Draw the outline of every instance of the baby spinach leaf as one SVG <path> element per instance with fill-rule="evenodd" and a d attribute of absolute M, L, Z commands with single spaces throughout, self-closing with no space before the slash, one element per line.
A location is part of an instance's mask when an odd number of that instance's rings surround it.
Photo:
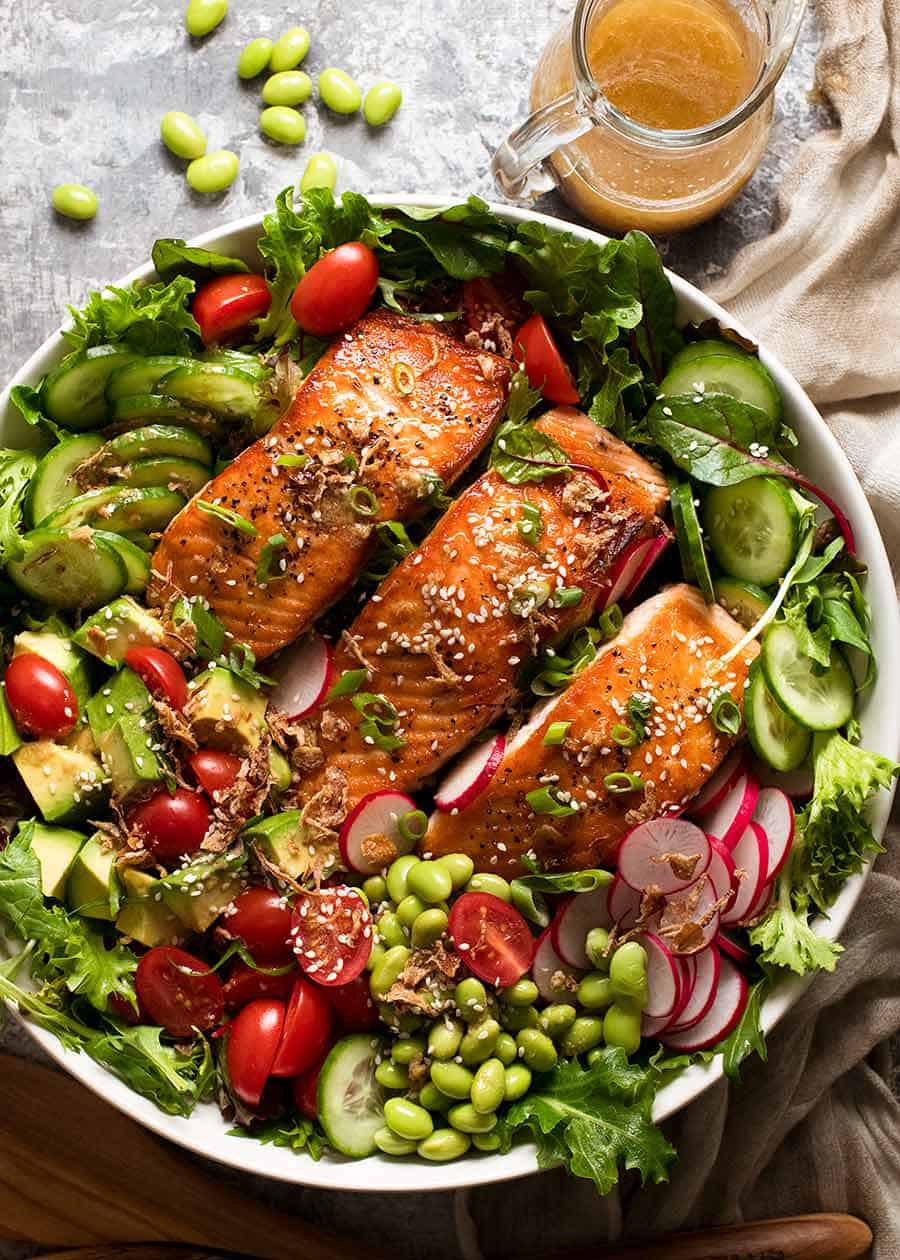
<path fill-rule="evenodd" d="M 177 275 L 185 275 L 199 283 L 203 283 L 216 275 L 235 273 L 247 273 L 250 269 L 243 260 L 201 248 L 189 246 L 184 240 L 175 238 L 163 238 L 156 241 L 152 249 L 151 257 L 155 268 L 161 279 L 168 280 Z"/>
<path fill-rule="evenodd" d="M 728 486 L 749 478 L 785 470 L 762 455 L 761 448 L 769 449 L 774 443 L 776 432 L 774 423 L 761 409 L 723 394 L 707 394 L 700 403 L 689 395 L 668 397 L 656 401 L 648 413 L 647 420 L 650 435 L 660 448 L 666 452 L 676 465 L 697 480 L 715 486 Z M 754 445 L 760 448 L 760 455 L 750 455 L 750 449 Z"/>

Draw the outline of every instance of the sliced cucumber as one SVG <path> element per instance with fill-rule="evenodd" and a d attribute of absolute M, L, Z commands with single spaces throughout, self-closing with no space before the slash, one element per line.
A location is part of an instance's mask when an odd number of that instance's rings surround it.
<path fill-rule="evenodd" d="M 744 349 L 734 342 L 724 338 L 707 338 L 702 340 L 687 343 L 672 359 L 670 367 L 679 367 L 698 358 L 705 358 L 711 355 L 726 355 L 739 358 L 748 356 L 750 352 Z"/>
<path fill-rule="evenodd" d="M 376 1057 L 384 1044 L 372 1035 L 360 1033 L 346 1037 L 337 1042 L 325 1060 L 318 1079 L 317 1100 L 319 1120 L 332 1146 L 340 1153 L 355 1158 L 365 1158 L 376 1151 L 374 1135 L 384 1124 L 383 1108 L 387 1093 L 375 1079 Z"/>
<path fill-rule="evenodd" d="M 798 547 L 800 514 L 790 489 L 776 478 L 756 477 L 728 487 L 716 487 L 708 493 L 704 506 L 704 522 L 707 538 L 718 563 L 729 576 L 761 586 L 773 584 L 783 576 L 793 561 Z"/>
<path fill-rule="evenodd" d="M 43 523 L 50 529 L 74 528 L 93 522 L 100 510 L 116 500 L 123 493 L 122 488 L 114 485 L 108 485 L 78 495 L 49 515 Z"/>
<path fill-rule="evenodd" d="M 806 761 L 809 754 L 812 736 L 810 731 L 793 719 L 778 703 L 767 686 L 763 671 L 756 662 L 751 671 L 751 680 L 744 697 L 744 714 L 750 743 L 759 758 L 773 769 L 785 772 L 795 770 Z"/>
<path fill-rule="evenodd" d="M 106 466 L 120 466 L 141 458 L 160 457 L 166 456 L 194 460 L 211 467 L 213 459 L 211 447 L 203 437 L 190 429 L 172 425 L 155 424 L 142 427 L 113 438 L 108 442 L 105 461 Z"/>
<path fill-rule="evenodd" d="M 54 608 L 93 610 L 123 594 L 127 584 L 126 569 L 117 552 L 92 533 L 72 538 L 68 531 L 41 527 L 26 534 L 23 539 L 24 554 L 7 564 L 7 572 L 14 583 L 26 594 Z"/>
<path fill-rule="evenodd" d="M 157 391 L 194 407 L 200 407 L 226 419 L 246 419 L 254 416 L 259 403 L 256 378 L 247 372 L 230 366 L 200 362 L 192 362 L 163 377 L 157 384 Z"/>
<path fill-rule="evenodd" d="M 711 394 L 716 393 L 726 394 L 760 408 L 772 420 L 780 419 L 782 412 L 782 399 L 772 376 L 757 357 L 725 342 L 702 342 L 689 346 L 675 356 L 660 386 L 660 393 L 667 395 Z M 699 347 L 708 347 L 705 353 Z"/>
<path fill-rule="evenodd" d="M 148 532 L 164 528 L 172 518 L 187 502 L 184 496 L 168 489 L 155 487 L 128 489 L 117 486 L 107 486 L 81 495 L 47 518 L 46 524 L 50 528 L 74 528 L 85 524 L 113 532 L 139 531 Z"/>
<path fill-rule="evenodd" d="M 132 363 L 116 369 L 109 377 L 105 390 L 107 401 L 111 403 L 137 395 L 147 395 L 152 393 L 160 379 L 176 369 L 191 364 L 193 360 L 180 356 L 163 356 L 159 355 L 139 358 Z"/>
<path fill-rule="evenodd" d="M 103 440 L 94 434 L 82 434 L 63 439 L 41 459 L 30 481 L 24 504 L 26 520 L 33 526 L 39 524 L 54 511 L 78 495 L 80 490 L 73 480 L 73 475 L 80 465 L 103 446 Z"/>
<path fill-rule="evenodd" d="M 160 486 L 180 491 L 190 497 L 207 484 L 211 476 L 210 468 L 197 461 L 164 456 L 160 457 L 140 459 L 127 466 L 124 475 L 116 480 L 118 485 L 128 487 Z"/>
<path fill-rule="evenodd" d="M 788 714 L 808 730 L 827 731 L 841 727 L 853 717 L 855 686 L 851 671 L 836 645 L 832 646 L 831 665 L 824 669 L 804 654 L 796 635 L 785 621 L 770 626 L 763 639 L 761 660 L 766 682 L 775 699 Z"/>
<path fill-rule="evenodd" d="M 205 362 L 236 368 L 252 376 L 259 381 L 265 379 L 272 374 L 272 369 L 266 366 L 257 355 L 249 354 L 239 351 L 225 348 L 205 352 L 202 357 Z"/>
<path fill-rule="evenodd" d="M 174 399 L 162 395 L 146 394 L 131 396 L 114 401 L 110 406 L 110 424 L 128 424 L 146 421 L 169 420 L 190 423 L 194 415 L 188 407 Z"/>
<path fill-rule="evenodd" d="M 748 629 L 753 627 L 771 603 L 770 597 L 759 587 L 751 583 L 723 577 L 716 581 L 715 586 L 716 599 L 737 622 Z"/>
<path fill-rule="evenodd" d="M 677 542 L 685 578 L 696 581 L 707 603 L 715 602 L 715 593 L 708 565 L 700 526 L 693 498 L 693 491 L 690 483 L 670 483 L 670 497 Z"/>
<path fill-rule="evenodd" d="M 132 541 L 119 534 L 93 530 L 94 539 L 111 548 L 117 555 L 124 566 L 126 573 L 125 594 L 138 595 L 144 593 L 150 577 L 151 563 L 148 552 Z"/>
<path fill-rule="evenodd" d="M 113 371 L 140 358 L 122 346 L 107 345 L 93 348 L 81 353 L 49 375 L 42 388 L 42 399 L 47 415 L 63 427 L 74 430 L 89 430 L 101 426 L 107 418 L 106 385 Z"/>
<path fill-rule="evenodd" d="M 154 551 L 156 547 L 156 541 L 145 532 L 141 531 L 124 531 L 120 536 L 132 543 L 143 551 L 148 553 Z"/>

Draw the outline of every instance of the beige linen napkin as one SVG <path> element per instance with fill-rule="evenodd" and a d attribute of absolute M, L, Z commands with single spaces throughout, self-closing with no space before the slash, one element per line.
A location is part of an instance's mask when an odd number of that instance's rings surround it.
<path fill-rule="evenodd" d="M 681 1155 L 668 1185 L 642 1190 L 627 1181 L 607 1199 L 555 1172 L 507 1185 L 472 1190 L 466 1203 L 471 1227 L 461 1232 L 462 1254 L 491 1256 L 531 1249 L 821 1209 L 863 1215 L 876 1231 L 876 1260 L 900 1258 L 900 1106 L 890 1090 L 891 1064 L 885 1040 L 900 1028 L 900 832 L 895 815 L 887 844 L 844 936 L 845 952 L 833 976 L 820 976 L 769 1039 L 769 1063 L 747 1063 L 740 1086 L 721 1082 L 665 1127 Z M 817 88 L 833 108 L 838 125 L 805 143 L 779 194 L 779 229 L 743 252 L 713 293 L 774 349 L 814 399 L 850 457 L 878 519 L 895 569 L 900 569 L 900 108 L 900 0 L 819 0 L 824 43 L 817 67 Z"/>

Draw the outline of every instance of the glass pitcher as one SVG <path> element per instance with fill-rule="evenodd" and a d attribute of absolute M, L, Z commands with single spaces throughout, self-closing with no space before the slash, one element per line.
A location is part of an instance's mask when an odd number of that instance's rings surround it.
<path fill-rule="evenodd" d="M 805 0 L 721 0 L 733 25 L 746 31 L 748 90 L 726 114 L 698 126 L 676 130 L 639 122 L 614 105 L 594 77 L 589 53 L 599 25 L 622 0 L 578 0 L 573 18 L 551 38 L 536 67 L 531 90 L 532 115 L 499 146 L 491 166 L 497 186 L 509 200 L 525 202 L 557 185 L 574 208 L 594 223 L 620 232 L 634 227 L 662 233 L 685 229 L 715 214 L 738 193 L 756 167 L 766 147 L 774 106 L 773 91 L 790 57 L 805 9 Z"/>

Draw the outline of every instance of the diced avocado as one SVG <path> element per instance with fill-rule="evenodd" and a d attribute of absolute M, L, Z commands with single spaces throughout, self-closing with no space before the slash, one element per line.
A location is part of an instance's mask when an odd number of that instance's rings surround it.
<path fill-rule="evenodd" d="M 128 715 L 138 717 L 148 715 L 152 708 L 148 690 L 136 673 L 126 667 L 117 672 L 90 700 L 86 707 L 86 714 L 95 740 L 99 746 L 104 733 L 114 726 L 119 719 Z"/>
<path fill-rule="evenodd" d="M 163 901 L 159 881 L 146 872 L 127 867 L 121 874 L 124 898 L 116 920 L 116 928 L 121 933 L 148 947 L 163 945 L 176 945 L 182 943 L 186 935 L 182 923 Z"/>
<path fill-rule="evenodd" d="M 20 832 L 29 831 L 31 849 L 40 862 L 42 892 L 45 897 L 60 899 L 64 897 L 68 875 L 80 850 L 88 838 L 81 832 L 55 827 L 49 827 L 35 821 L 31 821 L 19 827 Z"/>
<path fill-rule="evenodd" d="M 111 781 L 113 794 L 118 798 L 124 798 L 137 789 L 149 783 L 159 782 L 163 778 L 164 768 L 153 746 L 157 738 L 155 724 L 142 715 L 126 714 L 100 736 L 100 754 L 103 765 Z"/>
<path fill-rule="evenodd" d="M 15 724 L 6 696 L 5 687 L 0 683 L 0 755 L 9 755 L 16 751 L 23 743 Z"/>
<path fill-rule="evenodd" d="M 292 780 L 292 770 L 290 764 L 278 748 L 273 745 L 270 747 L 269 758 L 270 772 L 274 779 L 273 788 L 278 791 L 285 791 L 290 787 Z"/>
<path fill-rule="evenodd" d="M 25 653 L 35 653 L 56 666 L 68 678 L 80 707 L 85 705 L 91 693 L 90 661 L 72 639 L 52 631 L 25 631 L 18 634 L 14 639 L 13 656 Z"/>
<path fill-rule="evenodd" d="M 115 863 L 116 854 L 114 849 L 102 847 L 99 837 L 95 835 L 84 844 L 76 857 L 69 874 L 66 889 L 66 902 L 70 909 L 86 917 L 108 920 L 115 920 L 120 898 L 120 885 Z"/>
<path fill-rule="evenodd" d="M 46 822 L 78 822 L 89 816 L 104 801 L 108 786 L 101 764 L 97 756 L 47 740 L 38 740 L 24 744 L 12 754 L 12 760 Z"/>
<path fill-rule="evenodd" d="M 74 732 L 64 740 L 65 745 L 70 748 L 95 755 L 100 752 L 89 723 L 85 722 L 78 725 Z"/>
<path fill-rule="evenodd" d="M 242 838 L 247 842 L 254 842 L 266 856 L 288 875 L 295 879 L 300 879 L 311 872 L 315 859 L 306 836 L 299 810 L 290 810 L 252 823 L 242 833 Z"/>
<path fill-rule="evenodd" d="M 258 745 L 265 729 L 266 696 L 226 668 L 217 666 L 203 672 L 189 684 L 189 699 L 185 708 L 185 717 L 191 722 L 195 735 L 202 746 L 244 754 Z"/>
<path fill-rule="evenodd" d="M 114 600 L 86 619 L 74 636 L 74 640 L 80 647 L 98 657 L 108 665 L 116 665 L 124 661 L 126 653 L 134 646 L 167 647 L 168 636 L 161 622 L 129 596 L 123 596 Z"/>
<path fill-rule="evenodd" d="M 243 888 L 241 869 L 246 861 L 246 855 L 241 853 L 201 857 L 160 880 L 165 902 L 187 929 L 197 932 L 205 932 Z"/>

